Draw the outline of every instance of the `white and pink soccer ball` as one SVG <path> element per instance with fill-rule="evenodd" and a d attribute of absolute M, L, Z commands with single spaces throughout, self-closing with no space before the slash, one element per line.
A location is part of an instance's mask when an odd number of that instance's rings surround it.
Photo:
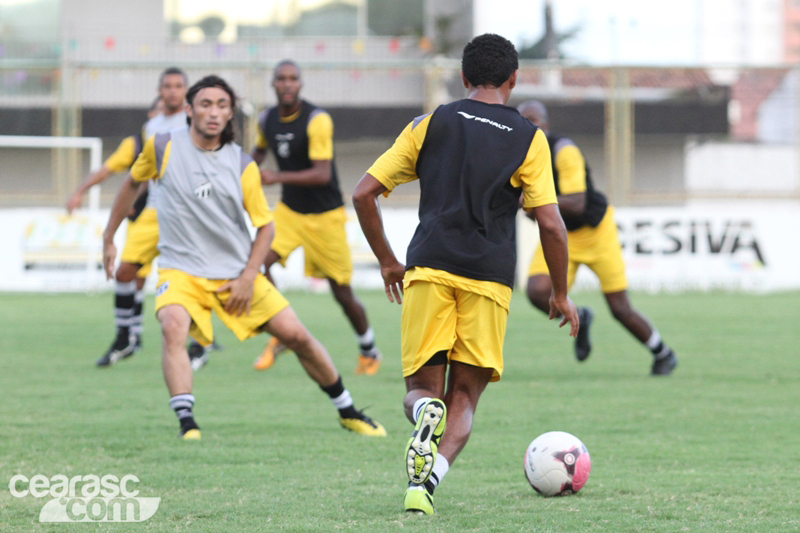
<path fill-rule="evenodd" d="M 578 492 L 585 484 L 588 479 L 591 468 L 591 462 L 587 447 L 576 437 L 568 433 L 559 431 L 553 431 L 542 434 L 532 441 L 526 451 L 524 459 L 524 471 L 531 486 L 540 494 L 544 496 L 551 496 L 572 494 Z"/>

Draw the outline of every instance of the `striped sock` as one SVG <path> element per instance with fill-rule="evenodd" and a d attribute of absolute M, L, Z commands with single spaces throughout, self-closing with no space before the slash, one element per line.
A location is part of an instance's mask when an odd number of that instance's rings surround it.
<path fill-rule="evenodd" d="M 184 433 L 191 429 L 199 429 L 199 427 L 194 420 L 192 411 L 195 401 L 193 394 L 188 393 L 186 394 L 178 394 L 170 398 L 169 403 L 170 408 L 174 410 L 179 420 L 181 427 L 181 432 Z"/>
<path fill-rule="evenodd" d="M 650 339 L 645 343 L 648 348 L 656 359 L 661 359 L 670 355 L 672 350 L 662 341 L 660 334 L 657 330 L 653 329 Z"/>
<path fill-rule="evenodd" d="M 136 284 L 133 280 L 132 282 L 116 282 L 115 293 L 115 324 L 119 335 L 125 335 L 129 334 L 133 318 L 135 303 Z"/>
<path fill-rule="evenodd" d="M 363 335 L 356 335 L 361 355 L 372 358 L 378 358 L 378 351 L 375 346 L 373 329 L 370 326 Z"/>
<path fill-rule="evenodd" d="M 143 332 L 143 310 L 144 290 L 137 290 L 134 296 L 134 303 L 133 312 L 131 318 L 131 323 L 130 330 L 132 334 L 141 335 Z"/>
<path fill-rule="evenodd" d="M 334 406 L 339 411 L 341 418 L 354 418 L 357 413 L 354 407 L 354 403 L 348 390 L 344 388 L 341 377 L 340 375 L 334 384 L 327 386 L 319 386 L 330 398 Z"/>

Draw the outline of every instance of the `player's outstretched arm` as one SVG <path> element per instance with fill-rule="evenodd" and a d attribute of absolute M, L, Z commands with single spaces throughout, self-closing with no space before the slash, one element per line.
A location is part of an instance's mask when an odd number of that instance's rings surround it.
<path fill-rule="evenodd" d="M 576 338 L 579 327 L 579 321 L 576 306 L 567 295 L 568 286 L 567 281 L 568 254 L 566 229 L 557 204 L 548 204 L 535 208 L 535 217 L 539 226 L 540 237 L 545 258 L 550 274 L 553 289 L 550 300 L 550 319 L 554 318 L 560 314 L 563 318 L 559 326 L 564 326 L 568 321 L 571 326 L 570 335 Z"/>
<path fill-rule="evenodd" d="M 114 262 L 116 257 L 116 248 L 113 243 L 113 239 L 116 232 L 123 220 L 129 213 L 137 197 L 140 184 L 132 179 L 129 173 L 125 179 L 113 202 L 108 222 L 103 234 L 103 263 L 106 271 L 107 279 L 112 279 L 113 275 Z"/>
<path fill-rule="evenodd" d="M 93 186 L 103 182 L 111 175 L 111 170 L 105 163 L 99 170 L 89 175 L 85 181 L 79 185 L 75 192 L 68 199 L 66 206 L 69 215 L 77 208 L 81 207 L 82 203 L 82 196 Z"/>
<path fill-rule="evenodd" d="M 377 199 L 379 195 L 387 191 L 387 188 L 367 172 L 357 184 L 353 196 L 353 203 L 363 232 L 372 250 L 379 262 L 387 296 L 390 302 L 402 303 L 403 281 L 405 266 L 397 260 L 386 237 Z"/>

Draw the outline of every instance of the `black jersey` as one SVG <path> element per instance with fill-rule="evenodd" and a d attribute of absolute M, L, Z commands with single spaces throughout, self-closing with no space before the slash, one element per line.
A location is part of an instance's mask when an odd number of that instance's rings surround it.
<path fill-rule="evenodd" d="M 298 171 L 311 168 L 312 164 L 309 153 L 308 125 L 315 115 L 325 111 L 302 99 L 297 118 L 288 122 L 281 121 L 277 107 L 269 108 L 258 121 L 262 136 L 274 154 L 280 171 Z M 331 160 L 331 179 L 326 185 L 316 186 L 302 186 L 283 184 L 282 189 L 281 201 L 295 212 L 306 214 L 325 212 L 343 206 L 343 201 L 334 160 Z"/>
<path fill-rule="evenodd" d="M 417 160 L 416 173 L 419 178 L 421 193 L 419 209 L 420 222 L 407 251 L 407 269 L 416 266 L 435 268 L 472 279 L 497 282 L 513 287 L 516 261 L 516 216 L 521 189 L 511 185 L 511 178 L 526 159 L 537 128 L 514 109 L 506 106 L 465 99 L 440 107 L 433 113 Z"/>

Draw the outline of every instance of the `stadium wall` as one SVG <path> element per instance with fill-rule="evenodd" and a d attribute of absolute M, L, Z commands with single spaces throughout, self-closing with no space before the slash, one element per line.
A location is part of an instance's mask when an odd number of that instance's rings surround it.
<path fill-rule="evenodd" d="M 704 206 L 649 208 L 617 208 L 616 217 L 631 289 L 653 292 L 668 292 L 724 290 L 754 292 L 800 289 L 800 274 L 795 267 L 800 261 L 800 249 L 786 244 L 786 229 L 800 225 L 800 212 L 795 204 L 750 205 L 746 209 L 737 204 Z M 69 218 L 60 209 L 0 209 L 0 223 L 5 230 L 0 236 L 0 244 L 6 252 L 0 257 L 0 291 L 56 291 L 111 290 L 111 283 L 106 281 L 101 269 L 100 238 L 109 212 L 101 212 L 91 218 L 85 211 Z M 362 288 L 381 288 L 382 282 L 377 264 L 351 210 L 347 228 L 354 261 L 353 285 Z M 404 261 L 406 249 L 417 223 L 416 210 L 408 208 L 385 208 L 383 212 L 387 234 L 400 260 Z M 302 251 L 292 255 L 285 269 L 275 268 L 272 274 L 281 288 L 326 289 L 326 283 L 304 278 Z M 520 214 L 518 221 L 518 282 L 524 283 L 530 258 L 538 239 L 535 225 Z M 597 284 L 589 269 L 581 269 L 576 280 L 575 290 L 596 290 Z M 117 248 L 122 250 L 123 228 L 117 234 Z M 154 282 L 151 278 L 149 288 L 153 289 Z"/>

